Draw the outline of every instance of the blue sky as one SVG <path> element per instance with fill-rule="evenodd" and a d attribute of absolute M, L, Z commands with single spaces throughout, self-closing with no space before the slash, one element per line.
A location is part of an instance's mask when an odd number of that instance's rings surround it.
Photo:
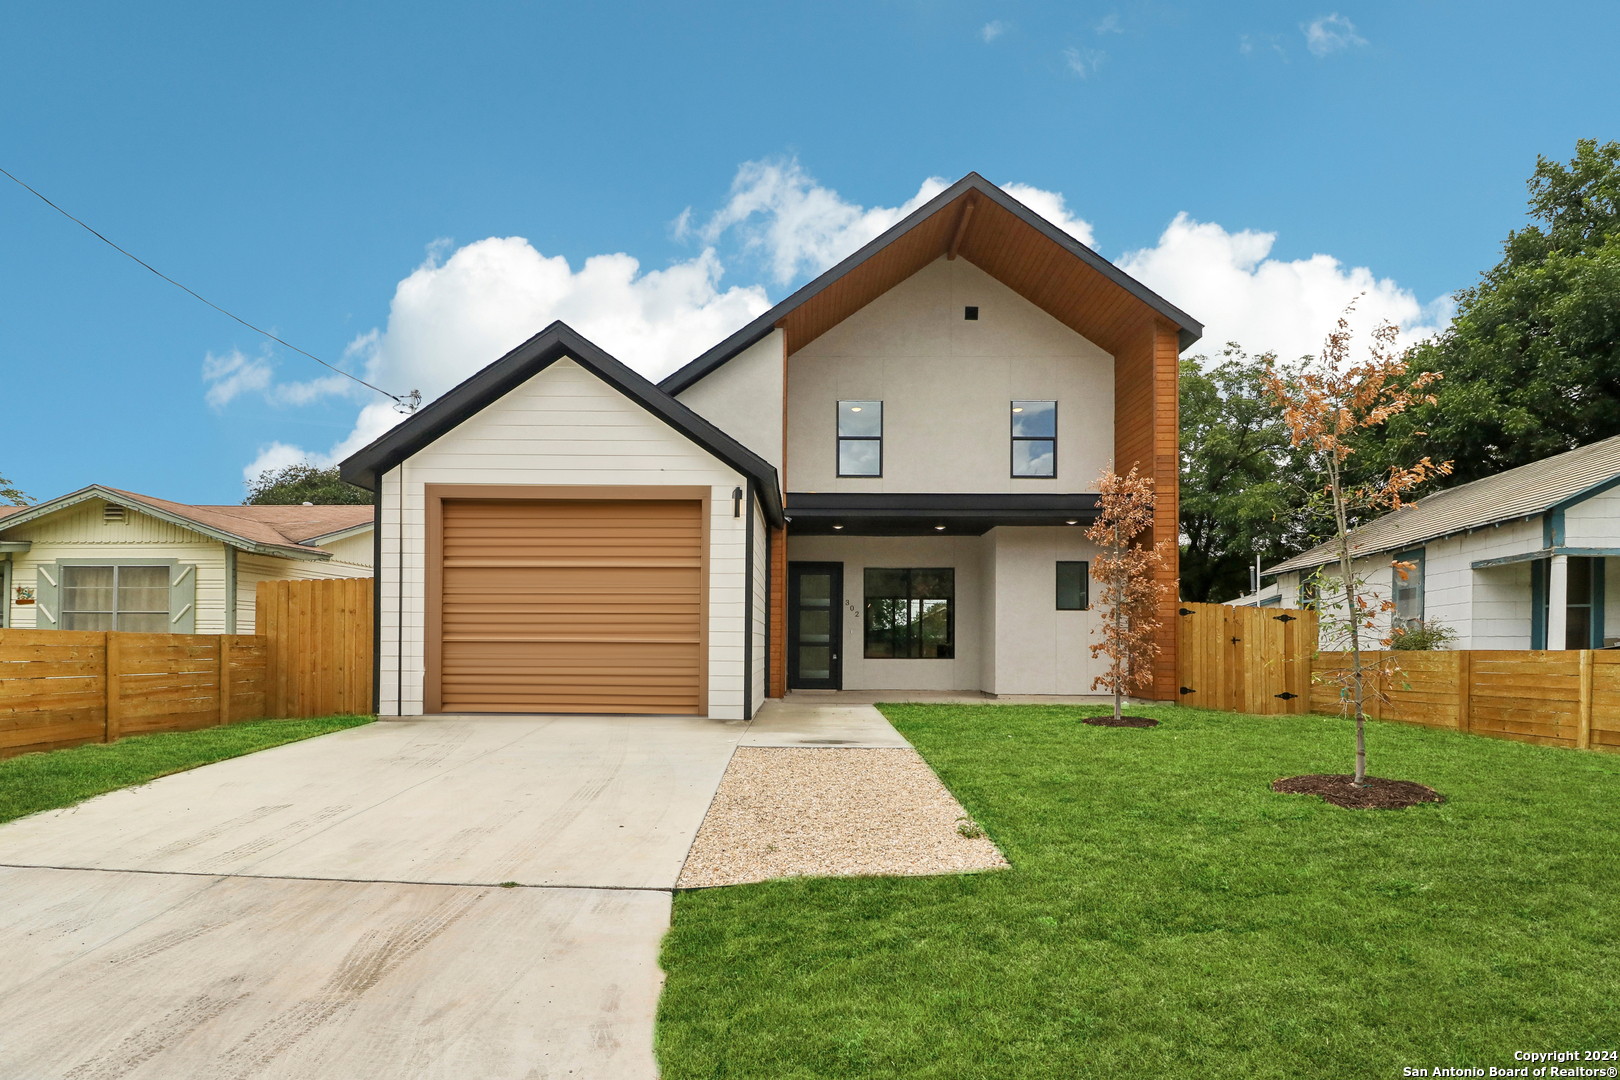
<path fill-rule="evenodd" d="M 555 317 L 565 317 L 648 375 L 661 375 L 880 229 L 933 187 L 973 169 L 1016 190 L 1210 326 L 1203 348 L 1233 336 L 1255 350 L 1305 351 L 1349 296 L 1422 332 L 1444 322 L 1446 294 L 1471 283 L 1523 217 L 1526 181 L 1538 153 L 1567 160 L 1578 137 L 1619 138 L 1620 90 L 1607 72 L 1620 28 L 1618 5 L 1437 3 L 922 3 L 695 5 L 44 5 L 0 3 L 0 164 L 156 266 L 229 309 L 392 390 L 439 393 Z M 98 482 L 188 502 L 238 502 L 245 470 L 308 455 L 321 462 L 383 429 L 391 414 L 370 394 L 335 387 L 315 364 L 267 342 L 162 283 L 0 177 L 0 364 L 6 387 L 0 472 L 39 499 Z"/>

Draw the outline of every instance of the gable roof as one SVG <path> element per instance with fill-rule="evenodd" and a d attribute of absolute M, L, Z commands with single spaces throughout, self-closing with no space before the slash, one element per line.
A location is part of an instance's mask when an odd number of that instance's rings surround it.
<path fill-rule="evenodd" d="M 1460 532 L 1561 510 L 1620 484 L 1620 435 L 1433 494 L 1350 531 L 1353 555 L 1359 556 L 1402 550 Z M 1313 548 L 1263 572 L 1268 575 L 1321 566 L 1337 558 L 1330 542 Z"/>
<path fill-rule="evenodd" d="M 563 357 L 571 359 L 708 452 L 755 481 L 767 519 L 779 526 L 784 520 L 776 468 L 640 374 L 635 372 L 559 320 L 473 375 L 340 464 L 341 476 L 348 482 L 376 491 L 378 477 Z"/>
<path fill-rule="evenodd" d="M 291 506 L 231 506 L 183 504 L 99 485 L 94 485 L 33 507 L 19 508 L 0 519 L 0 531 L 8 530 L 92 499 L 130 507 L 249 552 L 280 557 L 323 560 L 331 555 L 308 541 L 373 526 L 375 508 L 362 505 Z"/>
<path fill-rule="evenodd" d="M 1146 319 L 1161 318 L 1177 325 L 1181 351 L 1202 337 L 1203 325 L 977 173 L 970 173 L 872 241 L 661 382 L 660 388 L 677 395 L 781 326 L 787 332 L 790 355 L 941 256 L 964 258 L 1107 351 L 1118 355 L 1121 341 Z"/>

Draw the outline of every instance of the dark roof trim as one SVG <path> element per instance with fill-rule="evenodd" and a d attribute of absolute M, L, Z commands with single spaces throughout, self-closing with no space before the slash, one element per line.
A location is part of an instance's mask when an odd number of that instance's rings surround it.
<path fill-rule="evenodd" d="M 997 526 L 1044 526 L 1089 525 L 1095 520 L 1099 498 L 1097 494 L 973 493 L 791 493 L 787 496 L 790 531 L 795 534 L 854 535 L 980 535 Z"/>
<path fill-rule="evenodd" d="M 907 232 L 971 189 L 994 201 L 1179 326 L 1179 348 L 1183 351 L 1202 336 L 1204 326 L 1085 245 L 1044 218 L 974 171 L 970 173 L 829 270 L 809 282 L 781 302 L 660 382 L 660 388 L 671 394 L 679 394 L 768 335 L 777 322 L 827 288 Z"/>
<path fill-rule="evenodd" d="M 777 472 L 773 466 L 638 373 L 629 368 L 559 320 L 434 401 L 341 463 L 340 472 L 344 480 L 375 492 L 377 477 L 433 442 L 561 358 L 572 359 L 699 446 L 757 483 L 767 518 L 777 526 L 784 522 Z"/>

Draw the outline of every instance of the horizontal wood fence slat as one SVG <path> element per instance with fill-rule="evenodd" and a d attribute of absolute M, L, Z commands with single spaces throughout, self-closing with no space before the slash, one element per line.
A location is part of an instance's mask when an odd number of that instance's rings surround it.
<path fill-rule="evenodd" d="M 1376 673 L 1369 677 L 1364 709 L 1373 718 L 1552 746 L 1620 752 L 1620 650 L 1465 650 L 1457 651 L 1363 651 L 1363 663 Z M 1317 622 L 1314 611 L 1184 603 L 1180 607 L 1178 653 L 1182 703 L 1194 707 L 1272 715 L 1287 713 L 1339 713 L 1347 710 L 1347 693 L 1335 676 L 1350 670 L 1350 653 L 1316 650 Z M 1400 670 L 1392 675 L 1383 673 L 1384 661 L 1393 660 Z"/>
<path fill-rule="evenodd" d="M 271 717 L 284 718 L 371 712 L 371 583 L 368 578 L 305 581 L 260 583 L 258 597 L 261 626 L 260 635 L 182 635 L 109 632 L 0 629 L 0 758 L 148 733 L 187 730 Z M 279 613 L 293 612 L 298 631 L 289 633 L 287 620 L 265 619 L 267 585 Z M 281 689 L 290 684 L 301 689 L 291 694 Z M 267 620 L 275 631 L 263 633 Z"/>

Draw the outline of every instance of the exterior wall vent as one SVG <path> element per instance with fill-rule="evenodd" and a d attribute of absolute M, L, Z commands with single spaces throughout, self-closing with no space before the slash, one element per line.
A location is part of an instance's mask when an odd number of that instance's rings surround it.
<path fill-rule="evenodd" d="M 108 503 L 104 505 L 103 512 L 103 518 L 104 522 L 121 522 L 125 521 L 125 507 Z"/>

